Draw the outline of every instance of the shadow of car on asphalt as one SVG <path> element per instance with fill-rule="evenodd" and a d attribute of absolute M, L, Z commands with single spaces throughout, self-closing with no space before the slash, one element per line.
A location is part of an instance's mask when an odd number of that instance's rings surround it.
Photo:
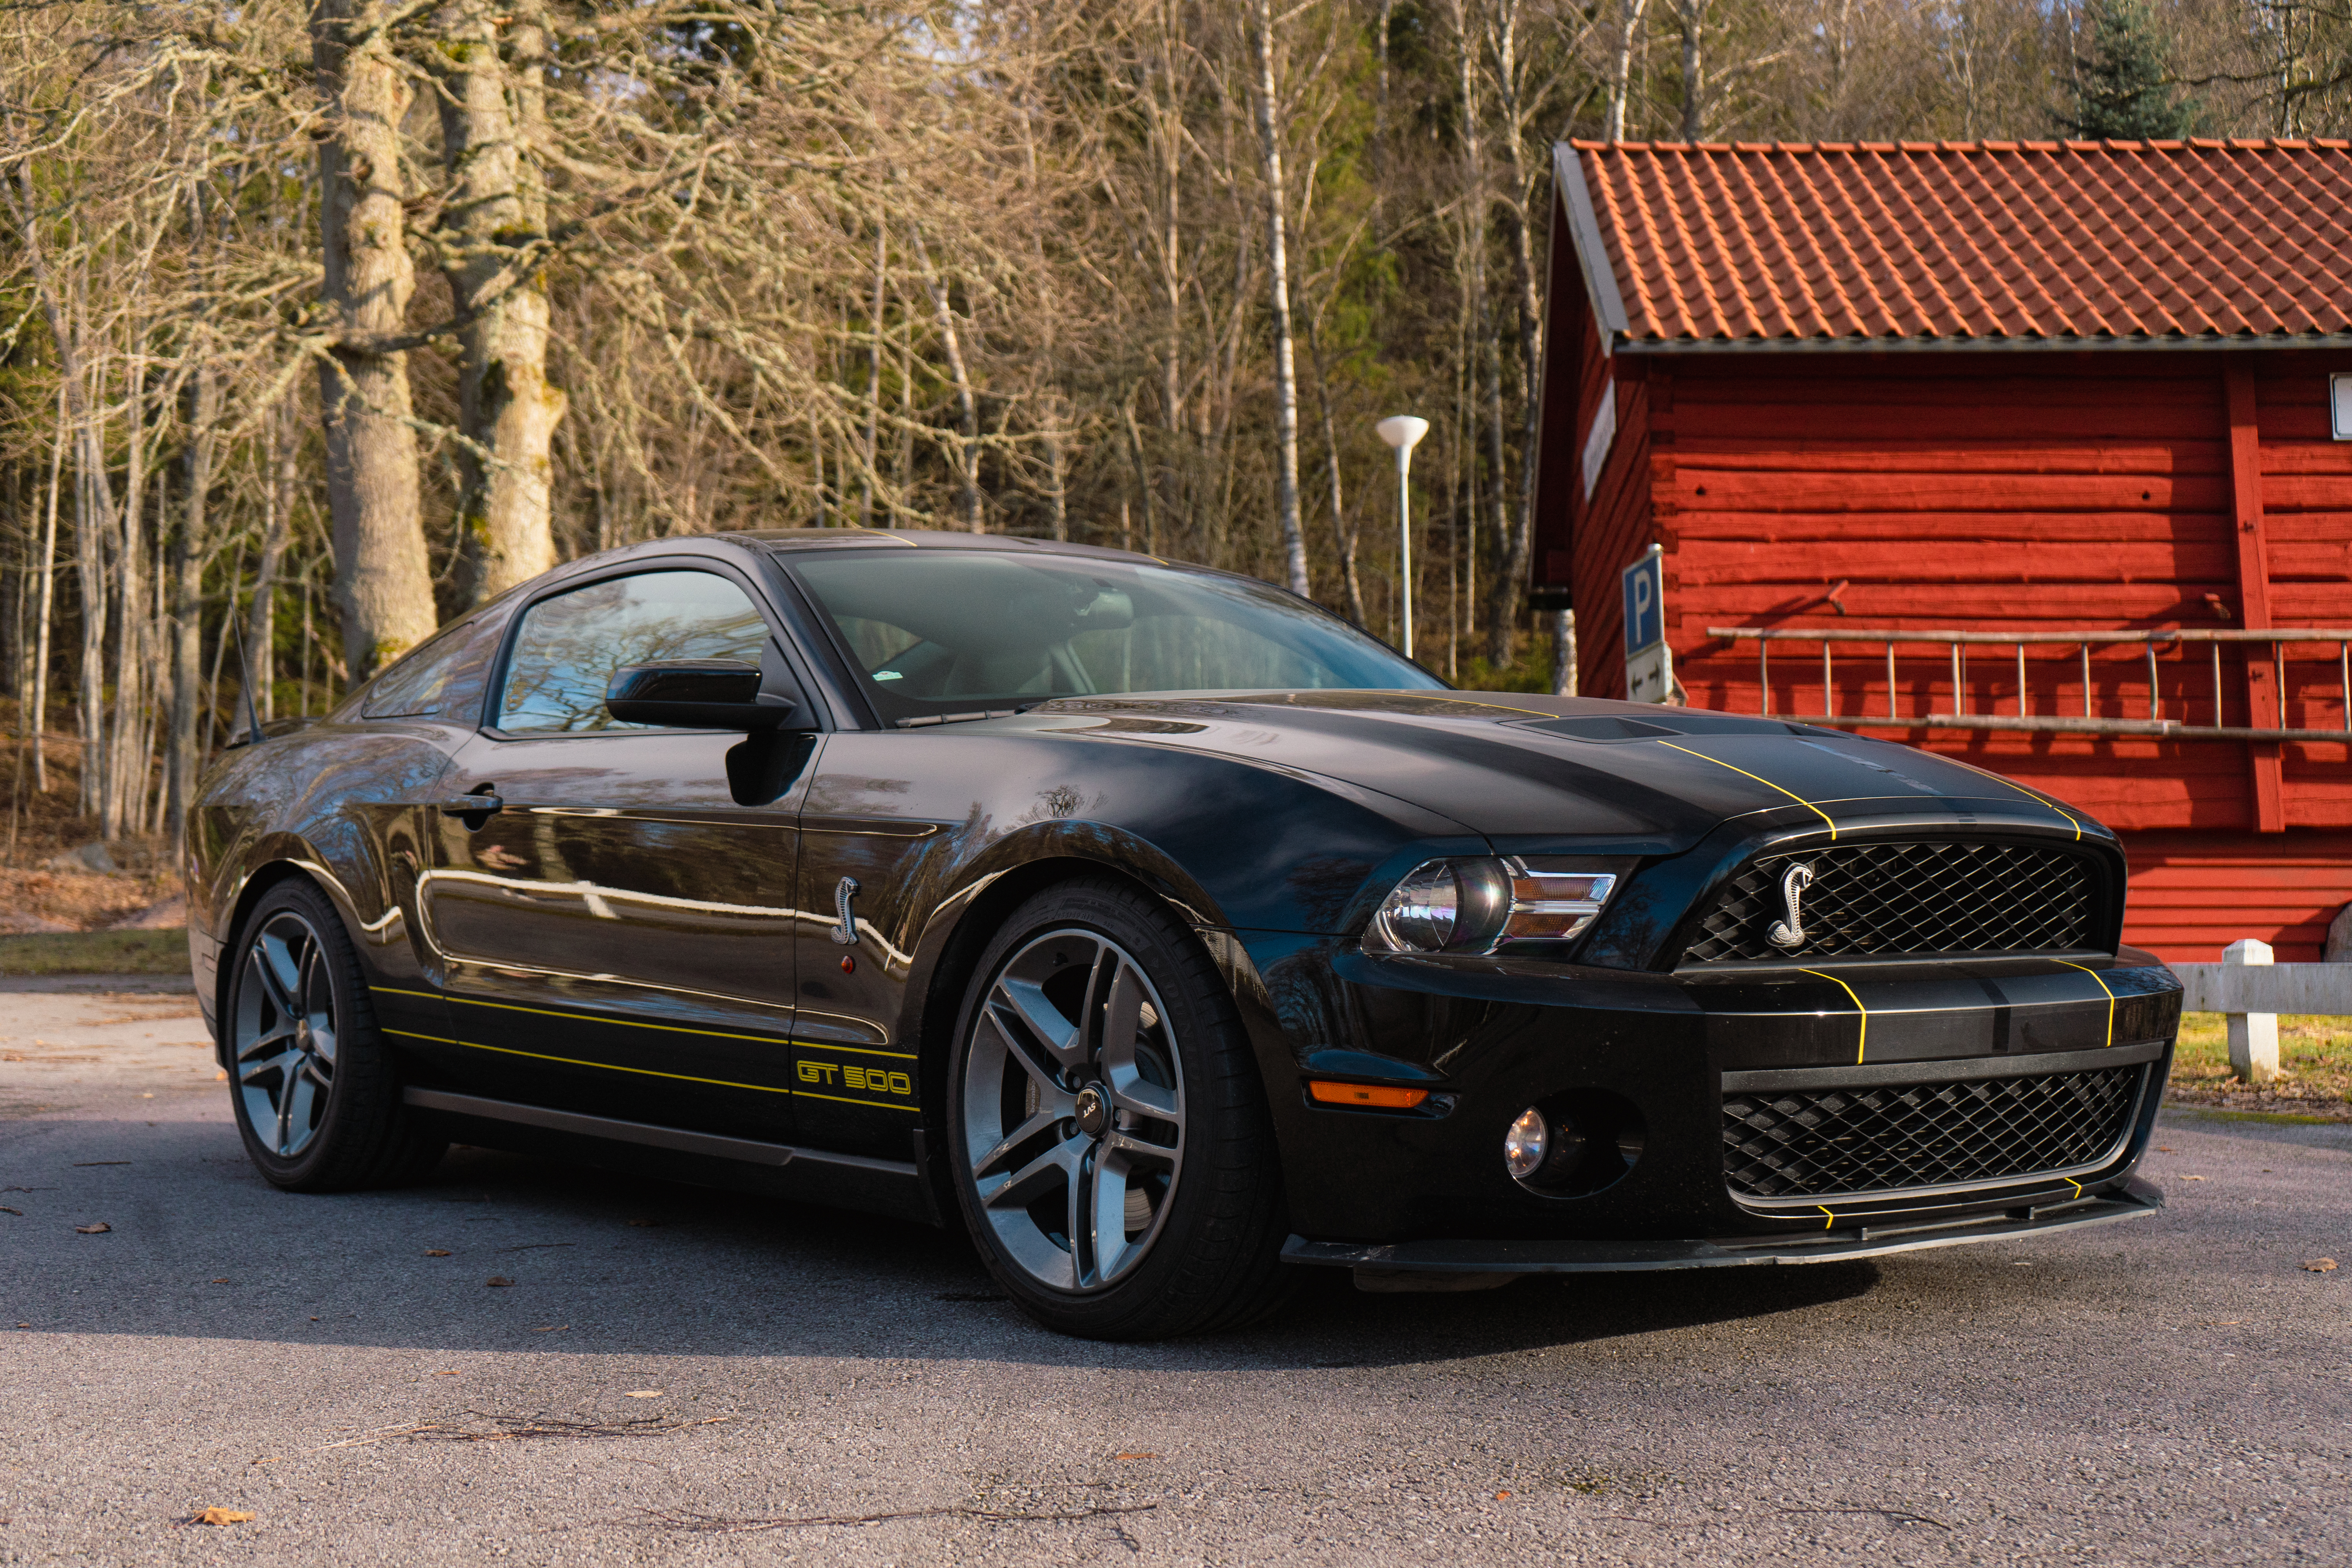
<path fill-rule="evenodd" d="M 331 1196 L 278 1193 L 251 1170 L 225 1124 L 178 1122 L 170 1153 L 139 1161 L 140 1184 L 113 1204 L 139 1248 L 131 1272 L 86 1246 L 63 1247 L 38 1280 L 80 1286 L 42 1303 L 34 1280 L 9 1293 L 42 1331 L 237 1338 L 490 1352 L 528 1350 L 673 1355 L 960 1359 L 1054 1364 L 1147 1365 L 1190 1371 L 1399 1367 L 1599 1342 L 1668 1330 L 1726 1325 L 1867 1295 L 1880 1277 L 1869 1262 L 1525 1279 L 1492 1292 L 1390 1295 L 1358 1292 L 1344 1269 L 1305 1269 L 1298 1296 L 1276 1319 L 1244 1331 L 1142 1345 L 1081 1342 L 1038 1328 L 1001 1295 L 967 1239 L 955 1231 L 477 1148 L 455 1149 L 425 1181 L 403 1188 Z M 133 1128 L 81 1122 L 75 1143 L 128 1144 Z M 493 1272 L 515 1288 L 485 1289 Z"/>

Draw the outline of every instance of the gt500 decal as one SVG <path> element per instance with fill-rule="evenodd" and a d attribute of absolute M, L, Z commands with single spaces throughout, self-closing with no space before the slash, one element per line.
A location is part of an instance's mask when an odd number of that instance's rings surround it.
<path fill-rule="evenodd" d="M 797 1077 L 803 1084 L 911 1100 L 914 1090 L 909 1072 L 850 1063 L 835 1063 L 803 1058 L 797 1065 Z"/>

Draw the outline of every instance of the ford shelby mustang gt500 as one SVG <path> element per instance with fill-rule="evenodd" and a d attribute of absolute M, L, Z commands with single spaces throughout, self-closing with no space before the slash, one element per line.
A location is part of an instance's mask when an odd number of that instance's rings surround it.
<path fill-rule="evenodd" d="M 452 1142 L 554 1154 L 965 1227 L 1007 1294 L 1044 1322 L 1087 1336 L 1133 1338 L 1230 1327 L 1267 1312 L 1306 1267 L 1346 1267 L 1369 1289 L 1474 1286 L 1535 1273 L 1797 1263 L 2044 1231 L 2149 1213 L 2161 1196 L 2133 1174 L 2162 1094 L 2181 992 L 2153 957 L 2120 945 L 2126 866 L 2116 837 L 2076 810 L 1951 760 L 1795 721 L 1577 699 L 1459 692 L 1316 606 L 1254 580 L 1116 552 L 1008 539 L 837 529 L 661 540 L 573 562 L 465 616 L 313 722 L 253 728 L 209 774 L 192 820 L 190 937 L 196 980 L 250 1159 L 273 1184 L 312 1192 L 414 1178 Z"/>

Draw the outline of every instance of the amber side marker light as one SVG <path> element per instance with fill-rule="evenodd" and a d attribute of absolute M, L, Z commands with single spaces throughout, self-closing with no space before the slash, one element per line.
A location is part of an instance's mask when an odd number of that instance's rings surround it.
<path fill-rule="evenodd" d="M 1429 1096 L 1428 1089 L 1369 1085 L 1327 1080 L 1310 1080 L 1308 1087 L 1311 1098 L 1319 1103 L 1370 1106 L 1391 1109 L 1411 1109 L 1420 1106 Z"/>

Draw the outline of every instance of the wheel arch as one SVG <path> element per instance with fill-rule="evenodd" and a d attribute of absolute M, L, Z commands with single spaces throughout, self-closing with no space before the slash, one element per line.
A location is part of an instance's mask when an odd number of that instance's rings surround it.
<path fill-rule="evenodd" d="M 1213 939 L 1223 936 L 1222 929 L 1201 921 L 1207 896 L 1191 884 L 1192 900 L 1128 858 L 1109 858 L 1064 844 L 1052 850 L 1015 858 L 993 870 L 980 871 L 934 910 L 918 946 L 898 1037 L 915 1043 L 922 1093 L 923 1166 L 940 1215 L 960 1215 L 945 1165 L 948 1068 L 961 1004 L 982 950 L 1013 910 L 1036 894 L 1061 883 L 1089 879 L 1121 882 L 1160 902 L 1201 939 L 1229 988 L 1234 981 L 1226 954 L 1239 944 Z"/>
<path fill-rule="evenodd" d="M 220 957 L 215 967 L 211 1001 L 218 1025 L 214 1031 L 215 1060 L 223 1070 L 229 1070 L 230 1038 L 229 994 L 236 969 L 238 939 L 253 910 L 272 889 L 291 879 L 306 882 L 326 896 L 338 919 L 344 922 L 347 937 L 356 913 L 352 902 L 338 878 L 303 845 L 299 840 L 269 847 L 268 854 L 257 858 L 227 902 L 227 913 L 220 931 Z"/>

